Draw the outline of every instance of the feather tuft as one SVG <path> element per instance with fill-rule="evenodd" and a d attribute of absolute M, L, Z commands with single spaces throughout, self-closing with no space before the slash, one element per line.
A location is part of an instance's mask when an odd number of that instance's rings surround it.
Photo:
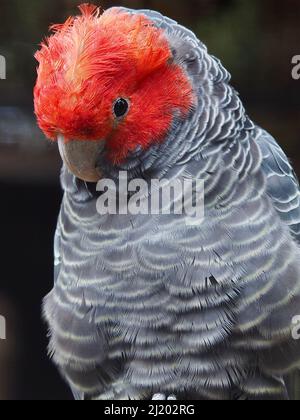
<path fill-rule="evenodd" d="M 84 3 L 84 4 L 78 6 L 78 8 L 83 16 L 88 17 L 99 17 L 104 11 L 102 8 L 97 6 L 93 4 L 88 3 Z"/>

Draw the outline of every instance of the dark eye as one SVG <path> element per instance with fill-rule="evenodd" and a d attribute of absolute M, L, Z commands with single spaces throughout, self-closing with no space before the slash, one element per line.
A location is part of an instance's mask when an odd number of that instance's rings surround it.
<path fill-rule="evenodd" d="M 120 98 L 118 99 L 117 99 L 114 105 L 114 113 L 117 118 L 121 118 L 121 117 L 125 116 L 128 111 L 129 107 L 129 103 L 126 99 Z"/>

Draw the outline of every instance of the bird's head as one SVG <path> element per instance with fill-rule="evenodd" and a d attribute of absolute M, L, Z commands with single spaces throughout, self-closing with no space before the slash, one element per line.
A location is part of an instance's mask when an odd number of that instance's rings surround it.
<path fill-rule="evenodd" d="M 103 13 L 100 8 L 90 5 L 81 5 L 81 16 L 68 19 L 64 24 L 52 26 L 53 33 L 42 45 L 36 56 L 39 63 L 37 81 L 34 92 L 36 113 L 39 125 L 48 138 L 58 142 L 62 158 L 73 174 L 84 181 L 95 182 L 101 178 L 101 168 L 98 168 L 99 155 L 105 153 L 105 158 L 113 165 L 118 165 L 137 149 L 144 150 L 159 142 L 163 142 L 175 119 L 185 119 L 193 106 L 194 98 L 192 83 L 183 67 L 174 60 L 172 48 L 164 30 L 155 25 L 153 21 L 143 14 L 132 14 L 120 8 L 113 8 Z"/>

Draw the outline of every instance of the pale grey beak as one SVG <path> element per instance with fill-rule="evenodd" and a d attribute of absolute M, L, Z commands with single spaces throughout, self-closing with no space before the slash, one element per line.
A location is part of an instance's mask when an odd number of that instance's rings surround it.
<path fill-rule="evenodd" d="M 76 140 L 66 141 L 62 135 L 58 135 L 58 140 L 59 150 L 64 163 L 75 176 L 80 179 L 87 182 L 98 182 L 102 178 L 100 170 L 97 167 L 99 156 L 104 151 L 106 143 L 102 140 L 97 141 L 91 140 Z"/>

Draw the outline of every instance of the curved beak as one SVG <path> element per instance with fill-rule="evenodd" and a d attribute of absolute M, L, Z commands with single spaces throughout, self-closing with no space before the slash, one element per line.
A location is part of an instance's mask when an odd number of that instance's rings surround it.
<path fill-rule="evenodd" d="M 101 140 L 97 141 L 88 141 L 76 140 L 66 141 L 62 135 L 59 135 L 58 140 L 60 155 L 70 171 L 78 178 L 87 182 L 98 182 L 101 178 L 101 174 L 97 166 L 99 155 L 105 150 L 105 141 Z"/>

